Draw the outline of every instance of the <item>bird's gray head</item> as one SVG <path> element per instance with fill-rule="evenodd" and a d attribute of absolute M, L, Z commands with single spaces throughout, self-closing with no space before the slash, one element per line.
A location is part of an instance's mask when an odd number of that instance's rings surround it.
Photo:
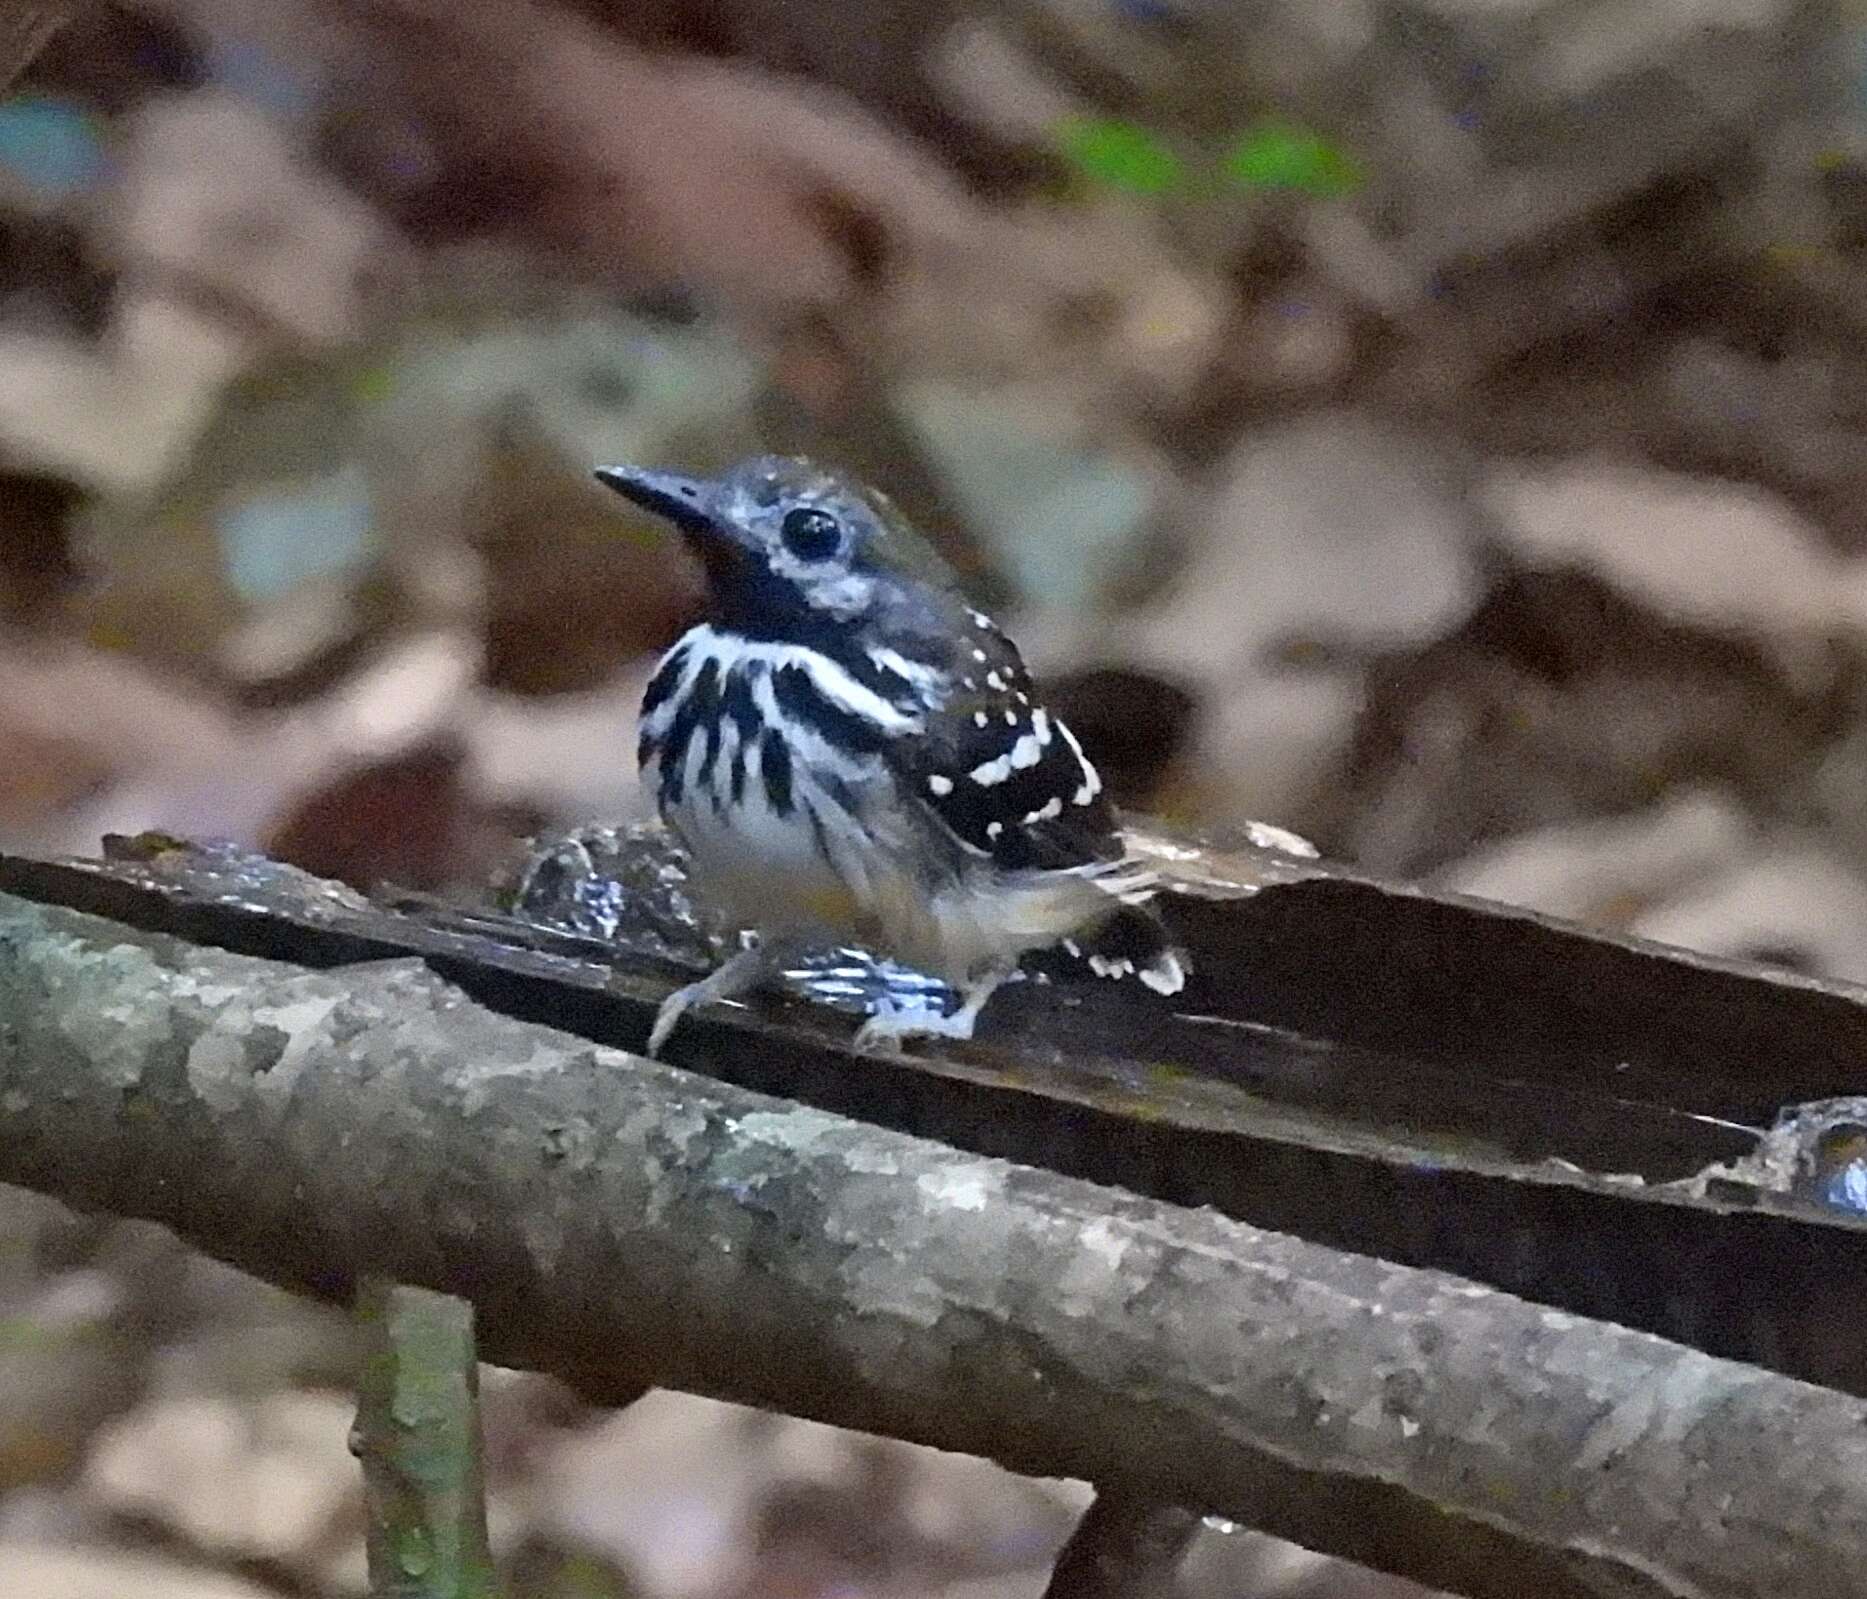
<path fill-rule="evenodd" d="M 600 468 L 596 477 L 635 504 L 664 518 L 685 535 L 705 566 L 714 607 L 723 621 L 781 631 L 851 622 L 910 603 L 916 586 L 945 587 L 951 577 L 886 498 L 802 458 L 766 456 L 745 460 L 718 478 L 696 478 L 662 470 L 622 466 Z"/>

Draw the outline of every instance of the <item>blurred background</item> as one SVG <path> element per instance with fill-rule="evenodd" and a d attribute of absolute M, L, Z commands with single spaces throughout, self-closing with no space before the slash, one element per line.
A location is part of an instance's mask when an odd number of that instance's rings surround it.
<path fill-rule="evenodd" d="M 638 692 L 700 593 L 686 555 L 589 479 L 601 460 L 713 467 L 760 448 L 818 453 L 894 494 L 1002 618 L 1124 802 L 1191 825 L 1276 821 L 1359 865 L 1831 977 L 1867 978 L 1867 16 L 1863 0 L 207 0 L 203 0 L 0 0 L 0 849 L 92 853 L 106 830 L 232 839 L 347 881 L 472 896 L 530 833 L 642 815 L 631 755 Z M 337 1599 L 363 1591 L 359 1485 L 345 1445 L 355 1353 L 347 1323 L 189 1254 L 159 1230 L 85 1217 L 0 1189 L 0 1592 L 37 1599 Z M 516 1596 L 1033 1599 L 1088 1490 L 667 1394 L 594 1415 L 546 1381 L 488 1376 L 493 1529 Z M 1211 1533 L 1180 1576 L 1187 1596 L 1398 1596 L 1405 1586 L 1248 1535 Z"/>

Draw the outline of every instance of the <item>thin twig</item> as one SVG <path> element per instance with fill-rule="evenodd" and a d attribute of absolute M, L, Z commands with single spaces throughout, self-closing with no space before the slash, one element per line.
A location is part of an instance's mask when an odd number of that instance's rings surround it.
<path fill-rule="evenodd" d="M 487 1539 L 473 1307 L 458 1298 L 370 1276 L 359 1287 L 356 1313 L 370 1336 L 352 1445 L 363 1466 L 368 1513 L 368 1562 L 373 1599 L 489 1599 L 498 1591 Z"/>
<path fill-rule="evenodd" d="M 1101 1489 L 1058 1556 L 1044 1599 L 1158 1599 L 1170 1593 L 1174 1574 L 1202 1519 L 1196 1511 Z"/>

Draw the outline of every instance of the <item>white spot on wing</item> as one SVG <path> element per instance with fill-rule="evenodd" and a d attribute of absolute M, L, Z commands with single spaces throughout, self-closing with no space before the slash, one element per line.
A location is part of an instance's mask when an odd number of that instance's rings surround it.
<path fill-rule="evenodd" d="M 1145 986 L 1162 995 L 1176 994 L 1184 988 L 1186 980 L 1186 972 L 1179 958 L 1171 951 L 1165 951 L 1139 971 L 1140 979 Z"/>
<path fill-rule="evenodd" d="M 972 651 L 972 656 L 975 661 L 982 663 L 987 660 L 987 653 L 982 649 L 975 647 Z"/>
<path fill-rule="evenodd" d="M 974 721 L 976 726 L 983 729 L 987 724 L 988 720 L 988 716 L 986 712 L 982 710 L 974 712 Z"/>
<path fill-rule="evenodd" d="M 1063 807 L 1061 796 L 1053 795 L 1044 805 L 1026 814 L 1023 819 L 1023 824 L 1029 826 L 1048 819 L 1053 819 L 1061 815 Z"/>
<path fill-rule="evenodd" d="M 941 774 L 931 774 L 927 780 L 927 785 L 930 791 L 937 796 L 944 796 L 950 794 L 953 790 L 954 785 L 951 779 Z"/>
<path fill-rule="evenodd" d="M 989 787 L 1008 780 L 1014 771 L 1025 769 L 1037 764 L 1048 741 L 1048 730 L 1043 721 L 1044 712 L 1039 711 L 1033 721 L 1032 731 L 1021 735 L 1006 753 L 973 768 L 969 775 L 979 785 Z"/>
<path fill-rule="evenodd" d="M 982 630 L 990 630 L 993 624 L 990 618 L 979 611 L 968 609 L 968 616 L 976 627 Z"/>
<path fill-rule="evenodd" d="M 1114 957 L 1093 953 L 1088 959 L 1089 967 L 1098 975 L 1109 978 L 1117 978 L 1134 974 L 1133 962 L 1125 957 Z"/>
<path fill-rule="evenodd" d="M 992 821 L 987 824 L 986 831 L 988 838 L 996 839 L 1003 833 L 1004 825 L 1001 821 Z"/>
<path fill-rule="evenodd" d="M 1002 692 L 1006 690 L 1007 686 L 1003 676 L 995 670 L 987 674 L 986 681 L 988 686 L 995 691 Z"/>

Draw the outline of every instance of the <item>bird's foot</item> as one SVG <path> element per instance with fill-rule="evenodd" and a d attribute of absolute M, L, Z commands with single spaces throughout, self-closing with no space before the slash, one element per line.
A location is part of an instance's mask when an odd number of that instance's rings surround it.
<path fill-rule="evenodd" d="M 756 947 L 738 952 L 707 977 L 676 990 L 660 1004 L 644 1052 L 651 1058 L 656 1057 L 681 1018 L 695 1006 L 736 997 L 763 982 L 776 956 L 772 950 Z"/>
<path fill-rule="evenodd" d="M 962 1004 L 951 1013 L 937 1014 L 926 1009 L 903 1006 L 886 1001 L 857 1029 L 853 1047 L 860 1053 L 875 1055 L 901 1055 L 907 1040 L 917 1038 L 971 1039 L 981 1010 L 1001 979 L 996 978 L 968 991 Z"/>
<path fill-rule="evenodd" d="M 854 1037 L 854 1048 L 860 1053 L 876 1055 L 900 1055 L 909 1039 L 928 1037 L 971 1039 L 976 1015 L 956 1011 L 948 1015 L 935 1014 L 922 1009 L 888 1007 L 878 1011 L 864 1022 Z"/>
<path fill-rule="evenodd" d="M 685 986 L 668 995 L 659 1007 L 647 1041 L 645 1053 L 651 1058 L 658 1057 L 662 1047 L 683 1015 L 696 1004 L 703 1003 L 710 997 L 705 991 L 706 979 Z"/>

